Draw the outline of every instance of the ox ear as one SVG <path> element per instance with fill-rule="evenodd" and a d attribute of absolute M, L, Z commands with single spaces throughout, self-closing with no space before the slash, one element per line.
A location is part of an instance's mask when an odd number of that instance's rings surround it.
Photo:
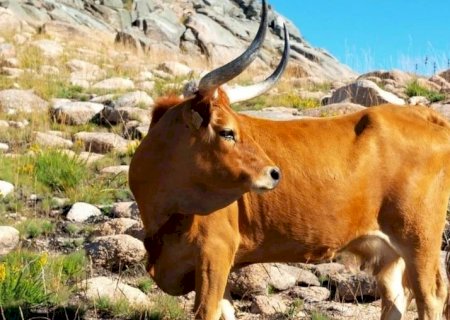
<path fill-rule="evenodd" d="M 198 130 L 202 127 L 206 128 L 209 124 L 211 117 L 211 104 L 209 99 L 200 99 L 199 97 L 195 97 L 191 102 L 191 103 L 186 105 L 183 111 L 183 117 L 186 124 L 192 129 Z"/>

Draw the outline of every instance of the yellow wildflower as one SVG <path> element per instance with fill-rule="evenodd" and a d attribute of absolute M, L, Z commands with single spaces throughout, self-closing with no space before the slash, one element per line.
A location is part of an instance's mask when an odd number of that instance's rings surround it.
<path fill-rule="evenodd" d="M 45 253 L 41 255 L 38 261 L 38 264 L 41 268 L 47 264 L 48 258 L 48 253 Z"/>
<path fill-rule="evenodd" d="M 0 263 L 0 281 L 1 283 L 4 279 L 5 281 L 6 275 L 6 265 L 4 263 Z"/>

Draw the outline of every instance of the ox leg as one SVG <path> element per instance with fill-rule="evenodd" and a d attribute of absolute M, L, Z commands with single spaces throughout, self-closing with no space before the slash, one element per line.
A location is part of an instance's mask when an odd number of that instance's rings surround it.
<path fill-rule="evenodd" d="M 224 297 L 228 276 L 231 268 L 232 254 L 230 251 L 227 255 L 227 250 L 215 248 L 208 252 L 203 252 L 200 257 L 196 270 L 196 294 L 194 310 L 195 318 L 203 320 L 219 320 L 224 310 L 224 319 L 233 319 L 235 313 L 230 311 L 232 307 L 230 302 L 223 299 Z"/>
<path fill-rule="evenodd" d="M 379 289 L 382 299 L 382 307 L 381 320 L 401 320 L 411 300 L 411 295 L 407 286 L 407 281 L 405 271 L 405 263 L 403 259 L 398 257 L 386 264 L 376 276 Z"/>
<path fill-rule="evenodd" d="M 419 251 L 417 254 L 407 266 L 408 274 L 415 297 L 419 315 L 419 320 L 431 320 L 442 319 L 444 307 L 447 297 L 447 286 L 443 278 L 439 269 L 439 250 L 436 255 L 429 252 Z"/>
<path fill-rule="evenodd" d="M 224 320 L 234 320 L 236 319 L 235 315 L 235 311 L 233 306 L 232 304 L 232 300 L 230 291 L 229 286 L 227 286 L 225 292 L 224 296 L 221 302 L 221 306 L 222 318 Z"/>

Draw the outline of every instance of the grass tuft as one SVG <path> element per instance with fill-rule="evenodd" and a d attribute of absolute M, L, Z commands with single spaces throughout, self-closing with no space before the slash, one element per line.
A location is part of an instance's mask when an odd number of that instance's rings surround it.
<path fill-rule="evenodd" d="M 423 96 L 427 98 L 430 102 L 437 102 L 445 99 L 445 94 L 440 93 L 436 91 L 430 90 L 420 85 L 417 80 L 414 80 L 414 81 L 408 84 L 406 88 L 406 93 L 409 97 L 418 96 Z"/>

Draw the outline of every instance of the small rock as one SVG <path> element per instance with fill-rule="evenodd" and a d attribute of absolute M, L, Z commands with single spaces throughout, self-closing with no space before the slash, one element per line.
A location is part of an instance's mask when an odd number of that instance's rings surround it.
<path fill-rule="evenodd" d="M 23 75 L 24 71 L 24 70 L 18 68 L 2 67 L 1 70 L 0 74 L 2 74 L 14 79 L 19 77 Z"/>
<path fill-rule="evenodd" d="M 66 102 L 66 103 L 58 101 L 56 105 L 53 106 L 53 115 L 56 121 L 60 123 L 75 125 L 80 125 L 88 123 L 90 121 L 98 114 L 102 111 L 104 107 L 102 104 L 90 102 Z"/>
<path fill-rule="evenodd" d="M 93 216 L 97 216 L 101 215 L 101 210 L 96 207 L 90 204 L 81 202 L 78 202 L 73 204 L 71 208 L 67 214 L 67 219 L 71 221 L 80 222 L 84 222 Z"/>
<path fill-rule="evenodd" d="M 63 48 L 61 44 L 55 41 L 46 39 L 42 39 L 44 40 L 37 40 L 32 42 L 31 45 L 35 46 L 36 47 L 41 51 L 43 55 L 49 58 L 57 58 L 62 55 L 63 51 Z"/>
<path fill-rule="evenodd" d="M 15 47 L 12 45 L 8 43 L 0 43 L 0 57 L 1 59 L 14 58 L 16 55 Z"/>
<path fill-rule="evenodd" d="M 120 78 L 115 77 L 117 78 L 111 78 L 103 80 L 93 85 L 93 88 L 97 89 L 106 90 L 117 90 L 134 89 L 134 82 L 128 79 Z"/>
<path fill-rule="evenodd" d="M 42 67 L 41 65 L 40 71 L 42 74 L 49 75 L 59 75 L 60 72 L 58 68 L 54 66 L 47 65 L 43 65 Z"/>
<path fill-rule="evenodd" d="M 139 210 L 136 202 L 119 202 L 114 204 L 112 208 L 111 213 L 113 217 L 122 218 L 129 218 L 138 219 L 140 215 L 139 214 Z"/>
<path fill-rule="evenodd" d="M 294 287 L 300 274 L 301 269 L 283 264 L 274 263 L 276 264 L 264 264 L 264 268 L 268 271 L 267 272 L 269 279 L 269 285 L 278 290 L 281 291 Z"/>
<path fill-rule="evenodd" d="M 153 76 L 152 72 L 148 71 L 142 71 L 138 74 L 137 79 L 137 80 L 142 82 L 144 81 L 153 80 L 154 76 Z"/>
<path fill-rule="evenodd" d="M 337 263 L 323 263 L 321 264 L 313 265 L 312 270 L 319 279 L 319 281 L 327 281 L 329 280 L 331 275 L 337 274 L 344 271 L 345 270 L 345 266 L 341 264 Z"/>
<path fill-rule="evenodd" d="M 408 99 L 408 104 L 413 105 L 421 105 L 426 106 L 430 104 L 430 102 L 426 97 L 420 96 L 413 96 Z"/>
<path fill-rule="evenodd" d="M 87 164 L 91 164 L 96 162 L 100 160 L 106 156 L 102 154 L 101 154 L 83 151 L 78 155 L 79 159 L 87 163 Z"/>
<path fill-rule="evenodd" d="M 14 185 L 6 181 L 4 181 L 0 180 L 0 197 L 5 197 L 10 194 L 14 191 Z"/>
<path fill-rule="evenodd" d="M 130 92 L 122 95 L 114 101 L 113 100 L 113 104 L 114 108 L 129 107 L 140 107 L 140 106 L 146 109 L 153 105 L 154 101 L 146 92 L 142 91 L 133 91 L 135 92 Z"/>
<path fill-rule="evenodd" d="M 0 120 L 0 128 L 8 128 L 9 126 L 9 125 L 8 121 L 4 120 Z"/>
<path fill-rule="evenodd" d="M 95 231 L 94 235 L 99 236 L 104 236 L 122 234 L 128 234 L 129 230 L 138 226 L 139 222 L 133 219 L 127 218 L 116 218 L 109 221 L 107 221 L 99 225 L 98 229 Z"/>
<path fill-rule="evenodd" d="M 168 73 L 174 76 L 187 76 L 193 72 L 193 70 L 187 66 L 181 63 L 174 61 L 167 61 L 169 62 L 164 62 L 159 65 L 158 69 Z"/>
<path fill-rule="evenodd" d="M 0 109 L 6 112 L 10 112 L 11 109 L 14 112 L 22 112 L 29 113 L 43 111 L 47 111 L 48 103 L 36 95 L 30 90 L 9 89 L 5 90 L 0 90 Z"/>
<path fill-rule="evenodd" d="M 82 282 L 80 286 L 82 288 L 87 288 L 83 291 L 87 299 L 94 303 L 102 298 L 106 298 L 112 302 L 124 300 L 137 307 L 148 307 L 151 305 L 148 296 L 140 290 L 123 283 L 120 280 L 106 277 L 97 277 L 88 279 Z"/>
<path fill-rule="evenodd" d="M 0 151 L 3 152 L 7 152 L 9 149 L 9 145 L 5 143 L 0 143 Z"/>
<path fill-rule="evenodd" d="M 116 108 L 106 107 L 102 113 L 102 118 L 104 118 L 107 123 L 113 124 L 124 123 L 135 120 L 139 121 L 141 123 L 150 124 L 150 114 L 149 110 L 133 107 L 120 107 Z"/>
<path fill-rule="evenodd" d="M 47 147 L 66 148 L 70 148 L 73 146 L 73 142 L 69 140 L 51 134 L 40 132 L 36 132 L 35 137 L 35 141 L 40 145 Z"/>
<path fill-rule="evenodd" d="M 300 269 L 297 279 L 297 284 L 301 286 L 320 286 L 320 282 L 316 275 L 315 275 L 311 272 L 307 270 Z"/>
<path fill-rule="evenodd" d="M 260 314 L 266 316 L 274 315 L 278 313 L 285 313 L 287 309 L 287 305 L 286 304 L 281 297 L 276 295 L 268 297 L 268 296 L 259 295 L 254 297 L 253 302 L 251 308 L 252 313 Z"/>
<path fill-rule="evenodd" d="M 122 153 L 127 151 L 128 143 L 125 139 L 118 135 L 114 133 L 106 132 L 80 132 L 74 135 L 75 140 L 79 140 L 83 142 L 85 146 L 85 150 L 97 153 L 107 153 L 113 151 L 117 152 Z"/>
<path fill-rule="evenodd" d="M 330 296 L 330 292 L 327 288 L 321 287 L 294 287 L 289 293 L 290 296 L 294 298 L 299 298 L 305 301 L 306 302 L 318 302 L 327 300 Z"/>
<path fill-rule="evenodd" d="M 0 226 L 0 255 L 4 255 L 16 248 L 19 243 L 19 231 L 16 229 L 12 227 L 8 226 Z"/>
<path fill-rule="evenodd" d="M 155 81 L 144 81 L 137 83 L 136 87 L 141 90 L 149 91 L 153 91 L 155 87 Z"/>
<path fill-rule="evenodd" d="M 105 174 L 112 174 L 117 175 L 122 173 L 124 174 L 128 174 L 129 168 L 129 166 L 127 165 L 123 165 L 119 166 L 112 166 L 106 167 L 100 170 L 100 173 Z"/>
<path fill-rule="evenodd" d="M 121 235 L 116 235 L 97 237 L 90 243 L 85 246 L 85 248 L 89 256 L 91 256 L 93 263 L 111 270 L 120 270 L 121 268 L 130 266 L 142 262 L 146 254 L 146 251 L 143 242 L 129 235 L 119 234 Z"/>

